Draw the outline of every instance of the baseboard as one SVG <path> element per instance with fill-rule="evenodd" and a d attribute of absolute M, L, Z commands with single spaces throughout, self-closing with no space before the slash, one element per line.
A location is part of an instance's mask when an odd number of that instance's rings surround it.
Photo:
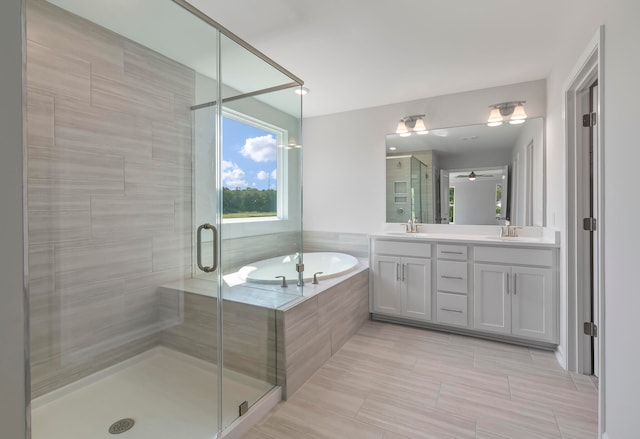
<path fill-rule="evenodd" d="M 268 414 L 282 399 L 282 391 L 281 387 L 277 386 L 264 396 L 250 408 L 246 414 L 238 418 L 228 427 L 222 432 L 221 439 L 239 439 L 248 433 L 250 429 Z"/>
<path fill-rule="evenodd" d="M 568 365 L 567 364 L 566 357 L 561 346 L 559 345 L 555 351 L 555 356 L 557 361 L 561 367 L 565 370 L 567 370 Z"/>

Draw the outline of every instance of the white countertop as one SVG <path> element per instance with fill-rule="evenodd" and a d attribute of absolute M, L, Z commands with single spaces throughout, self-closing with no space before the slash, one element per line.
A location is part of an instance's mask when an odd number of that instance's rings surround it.
<path fill-rule="evenodd" d="M 376 238 L 400 239 L 439 242 L 448 242 L 511 246 L 542 247 L 560 247 L 559 231 L 554 229 L 539 227 L 523 227 L 517 229 L 518 237 L 500 237 L 500 226 L 473 226 L 441 225 L 424 224 L 419 226 L 420 233 L 410 233 L 403 231 L 403 224 L 387 223 L 380 232 L 369 235 Z"/>

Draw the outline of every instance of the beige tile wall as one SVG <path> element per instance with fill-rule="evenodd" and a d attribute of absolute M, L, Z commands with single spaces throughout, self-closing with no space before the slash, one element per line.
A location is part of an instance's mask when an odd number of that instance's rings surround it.
<path fill-rule="evenodd" d="M 35 397 L 159 344 L 159 330 L 179 317 L 179 298 L 158 286 L 181 279 L 190 266 L 191 198 L 191 106 L 194 102 L 195 71 L 41 0 L 29 0 L 27 7 L 27 42 L 28 200 L 31 312 L 32 393 Z"/>
<path fill-rule="evenodd" d="M 304 252 L 342 252 L 360 258 L 367 258 L 369 254 L 369 240 L 367 234 L 317 231 L 304 231 L 303 236 Z"/>
<path fill-rule="evenodd" d="M 308 299 L 299 305 L 284 311 L 278 311 L 277 318 L 278 340 L 283 340 L 278 345 L 279 356 L 282 360 L 278 362 L 278 382 L 283 386 L 283 397 L 288 399 L 308 379 L 359 330 L 363 323 L 369 319 L 369 270 L 364 270 L 342 282 Z"/>

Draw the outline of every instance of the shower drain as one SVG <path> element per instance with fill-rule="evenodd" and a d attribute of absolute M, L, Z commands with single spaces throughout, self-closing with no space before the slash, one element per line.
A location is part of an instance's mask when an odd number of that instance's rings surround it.
<path fill-rule="evenodd" d="M 135 422 L 132 418 L 125 418 L 117 421 L 112 424 L 109 428 L 108 432 L 111 434 L 120 434 L 125 432 L 129 430 L 134 426 Z"/>

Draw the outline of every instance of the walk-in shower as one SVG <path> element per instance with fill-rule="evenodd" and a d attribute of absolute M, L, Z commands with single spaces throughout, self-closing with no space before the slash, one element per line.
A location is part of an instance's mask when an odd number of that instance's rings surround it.
<path fill-rule="evenodd" d="M 27 174 L 28 261 L 32 438 L 38 439 L 111 437 L 209 439 L 224 432 L 237 418 L 277 385 L 276 308 L 302 295 L 302 286 L 281 290 L 277 285 L 241 282 L 236 272 L 250 262 L 285 254 L 298 255 L 302 271 L 301 198 L 301 96 L 295 93 L 302 81 L 181 0 L 28 0 L 26 10 Z"/>

